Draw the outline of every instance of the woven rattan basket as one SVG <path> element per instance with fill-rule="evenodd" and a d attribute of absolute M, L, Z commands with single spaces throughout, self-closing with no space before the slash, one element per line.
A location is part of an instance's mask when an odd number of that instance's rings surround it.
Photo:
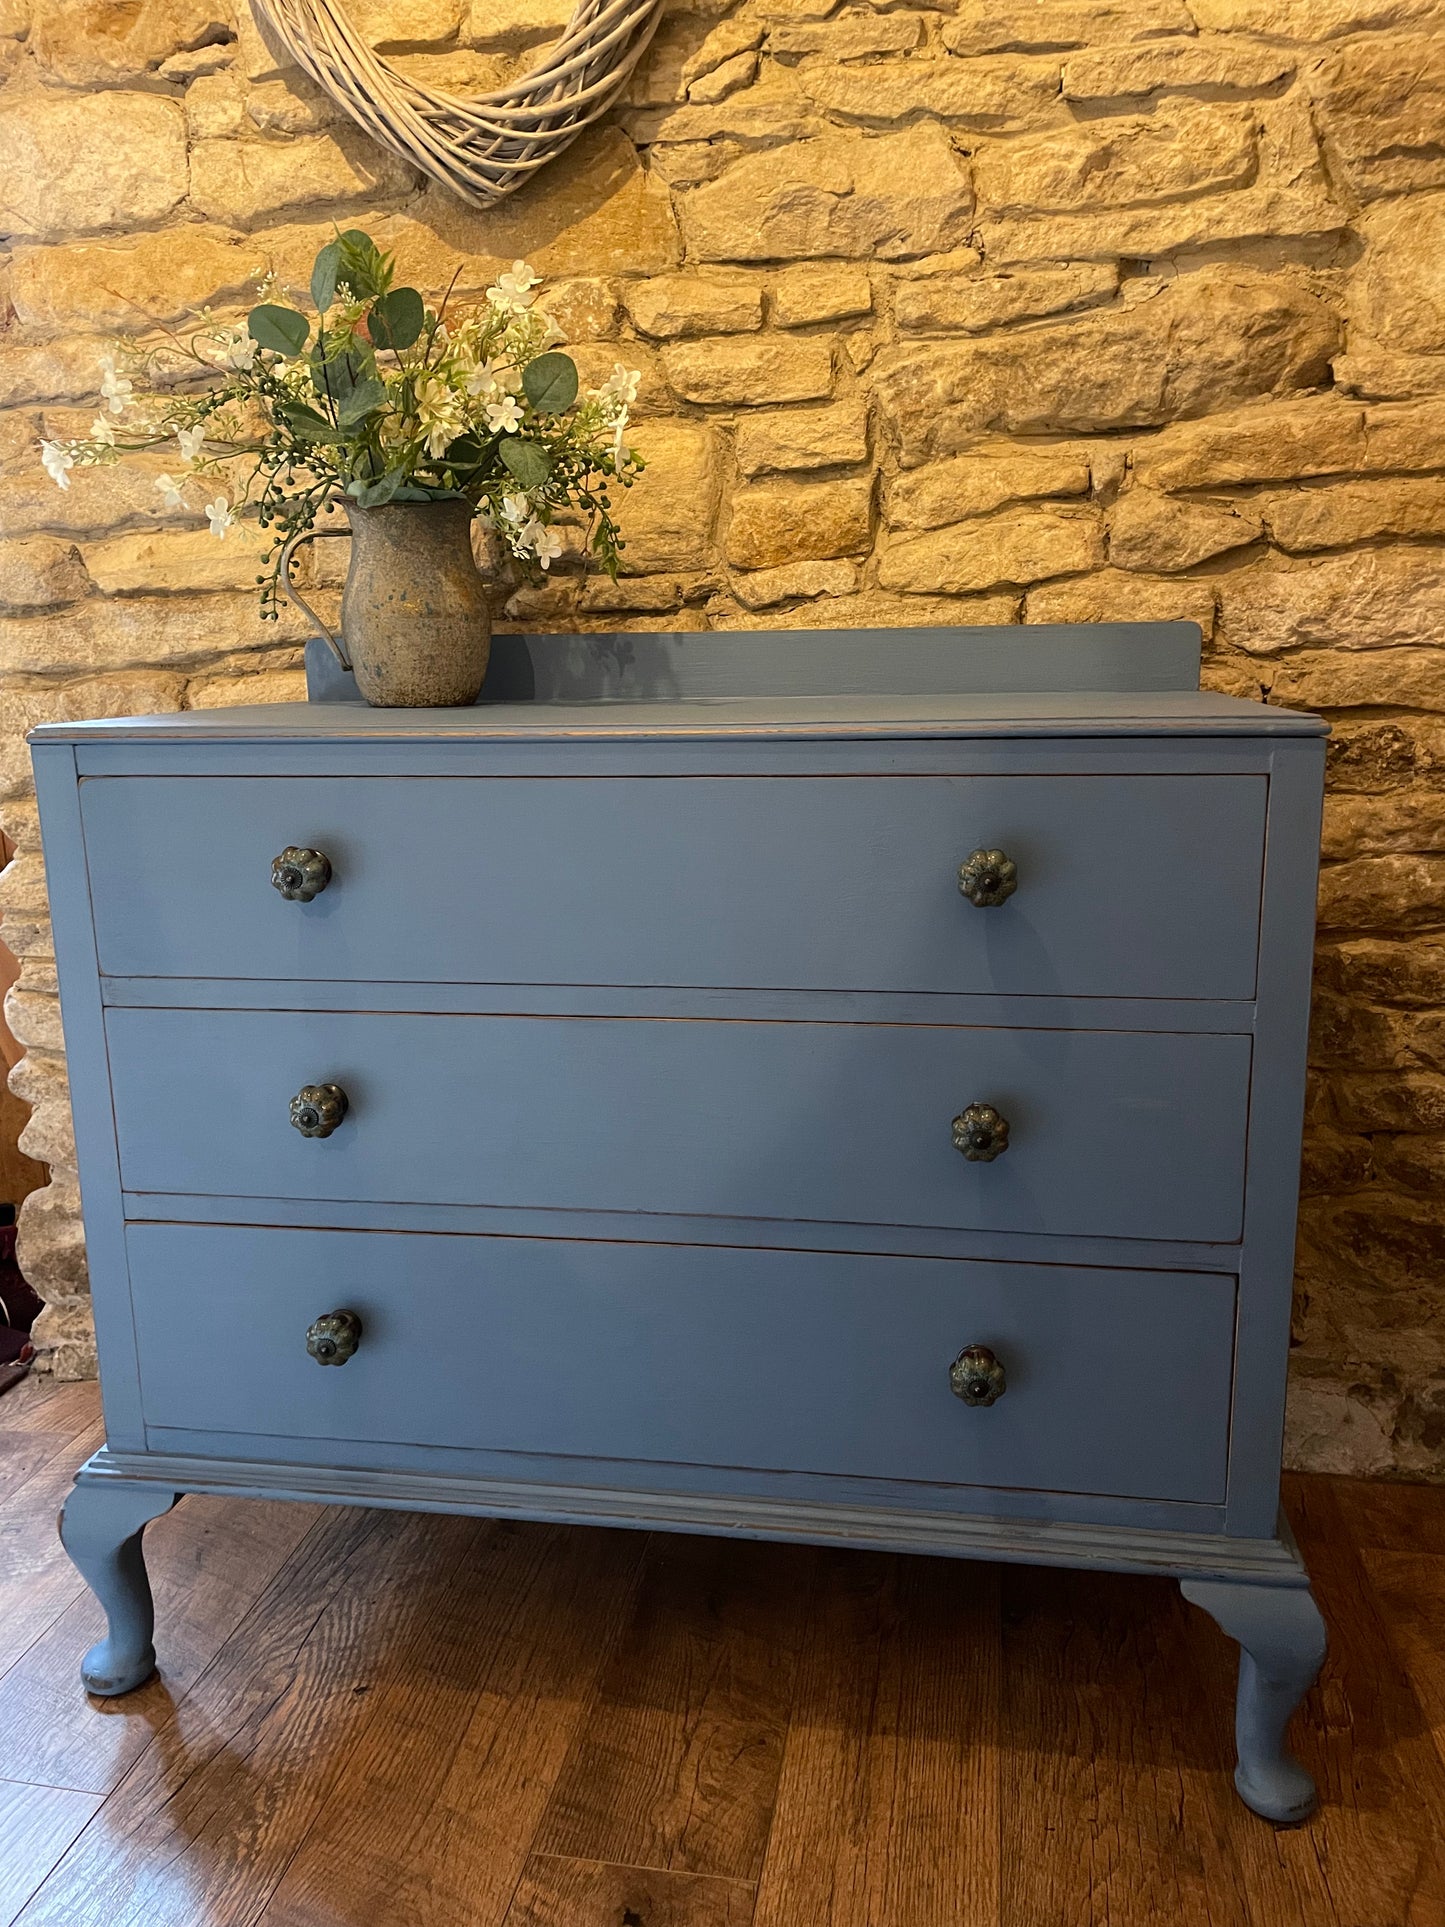
<path fill-rule="evenodd" d="M 547 50 L 540 65 L 507 86 L 474 98 L 463 98 L 409 81 L 376 55 L 358 33 L 338 0 L 256 0 L 257 9 L 268 19 L 298 64 L 375 140 L 470 203 L 486 206 L 517 188 L 609 110 L 648 43 L 659 16 L 661 0 L 582 0 L 560 38 Z"/>

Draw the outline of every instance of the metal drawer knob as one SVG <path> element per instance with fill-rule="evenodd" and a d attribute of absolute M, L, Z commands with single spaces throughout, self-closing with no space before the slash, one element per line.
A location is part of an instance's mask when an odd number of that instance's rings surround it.
<path fill-rule="evenodd" d="M 271 884 L 285 899 L 306 902 L 313 900 L 330 883 L 332 872 L 330 861 L 324 853 L 313 849 L 290 846 L 273 859 L 271 870 Z"/>
<path fill-rule="evenodd" d="M 950 1388 L 954 1395 L 969 1406 L 992 1406 L 1008 1389 L 1005 1369 L 992 1351 L 985 1346 L 971 1346 L 962 1350 L 949 1369 Z"/>
<path fill-rule="evenodd" d="M 306 1339 L 307 1353 L 323 1366 L 342 1366 L 357 1350 L 362 1332 L 361 1319 L 350 1310 L 338 1310 L 318 1317 L 308 1329 Z"/>
<path fill-rule="evenodd" d="M 1017 865 L 1002 850 L 980 848 L 973 851 L 961 866 L 958 873 L 958 889 L 975 907 L 995 907 L 1005 902 L 1016 891 L 1018 884 Z"/>
<path fill-rule="evenodd" d="M 991 1162 L 1008 1149 L 1010 1129 L 1007 1119 L 993 1106 L 982 1103 L 971 1103 L 952 1122 L 953 1146 L 969 1161 Z"/>
<path fill-rule="evenodd" d="M 325 1138 L 332 1134 L 344 1119 L 348 1109 L 348 1100 L 345 1091 L 336 1084 L 304 1086 L 290 1102 L 290 1123 L 304 1136 L 311 1138 Z"/>

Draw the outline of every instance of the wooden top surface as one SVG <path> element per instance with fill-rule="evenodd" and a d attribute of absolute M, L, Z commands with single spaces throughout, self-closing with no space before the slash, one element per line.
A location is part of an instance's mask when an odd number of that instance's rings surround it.
<path fill-rule="evenodd" d="M 1319 735 L 1327 730 L 1319 717 L 1207 692 L 1174 690 L 1152 692 L 1078 691 L 992 694 L 708 697 L 681 700 L 491 703 L 456 709 L 381 710 L 354 703 L 295 703 L 42 725 L 30 736 L 33 742 L 333 742 L 349 740 L 474 741 L 899 738 Z"/>

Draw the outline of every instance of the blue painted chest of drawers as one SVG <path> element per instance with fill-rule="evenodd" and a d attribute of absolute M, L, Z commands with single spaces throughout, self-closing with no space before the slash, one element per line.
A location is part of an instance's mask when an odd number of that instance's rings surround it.
<path fill-rule="evenodd" d="M 1197 630 L 1143 625 L 1101 629 L 501 639 L 486 702 L 463 712 L 384 712 L 344 701 L 47 727 L 34 736 L 99 1333 L 108 1443 L 78 1474 L 62 1533 L 110 1618 L 83 1671 L 92 1692 L 124 1693 L 155 1665 L 141 1531 L 183 1491 L 278 1496 L 621 1524 L 1169 1573 L 1241 1643 L 1238 1789 L 1258 1812 L 1294 1820 L 1314 1796 L 1282 1735 L 1323 1654 L 1323 1632 L 1277 1502 L 1323 745 L 1316 719 L 1199 692 Z"/>

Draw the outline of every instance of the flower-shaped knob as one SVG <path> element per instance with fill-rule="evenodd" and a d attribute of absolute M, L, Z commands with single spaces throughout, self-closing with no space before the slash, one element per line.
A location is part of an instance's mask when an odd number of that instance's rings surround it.
<path fill-rule="evenodd" d="M 975 907 L 993 907 L 1001 904 L 1014 894 L 1018 884 L 1017 865 L 1002 850 L 980 848 L 973 851 L 960 867 L 958 874 L 958 889 Z"/>
<path fill-rule="evenodd" d="M 962 1350 L 949 1369 L 950 1388 L 954 1395 L 969 1406 L 992 1406 L 1007 1390 L 1007 1380 L 1004 1368 L 992 1351 L 985 1346 L 971 1346 Z"/>
<path fill-rule="evenodd" d="M 273 859 L 271 870 L 271 885 L 287 900 L 309 902 L 328 886 L 332 873 L 330 861 L 324 853 L 313 849 L 289 846 Z"/>
<path fill-rule="evenodd" d="M 354 1355 L 360 1342 L 362 1327 L 359 1317 L 349 1310 L 338 1310 L 318 1317 L 307 1330 L 306 1341 L 307 1353 L 321 1365 L 341 1365 Z"/>
<path fill-rule="evenodd" d="M 290 1122 L 304 1137 L 323 1138 L 332 1134 L 344 1119 L 348 1108 L 346 1092 L 336 1084 L 304 1086 L 290 1102 Z"/>
<path fill-rule="evenodd" d="M 952 1122 L 953 1145 L 968 1161 L 992 1162 L 1008 1148 L 1010 1128 L 1007 1119 L 993 1106 L 982 1103 L 971 1103 Z"/>

